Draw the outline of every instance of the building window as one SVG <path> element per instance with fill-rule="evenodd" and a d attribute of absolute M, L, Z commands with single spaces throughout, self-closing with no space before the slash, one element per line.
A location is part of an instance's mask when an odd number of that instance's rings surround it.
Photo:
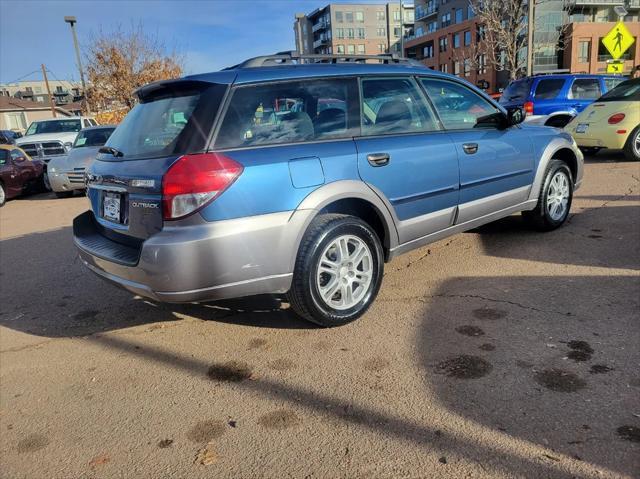
<path fill-rule="evenodd" d="M 590 41 L 580 41 L 578 45 L 578 62 L 584 63 L 589 62 L 590 52 Z"/>
<path fill-rule="evenodd" d="M 432 58 L 434 55 L 434 49 L 433 44 L 430 44 L 424 47 L 423 48 L 423 58 Z"/>
<path fill-rule="evenodd" d="M 377 11 L 376 13 L 376 17 L 378 21 L 383 21 L 386 19 L 385 12 L 383 11 Z"/>
<path fill-rule="evenodd" d="M 350 54 L 355 54 L 355 45 L 351 44 L 352 45 L 347 45 L 347 52 Z"/>
<path fill-rule="evenodd" d="M 447 50 L 448 43 L 448 39 L 445 35 L 445 37 L 440 37 L 438 41 L 439 45 L 439 51 L 440 53 L 448 51 Z"/>
<path fill-rule="evenodd" d="M 487 71 L 487 62 L 486 55 L 484 54 L 480 54 L 478 58 L 478 73 L 481 74 L 485 74 Z"/>
<path fill-rule="evenodd" d="M 344 29 L 342 28 L 336 28 L 336 38 L 341 39 L 345 38 L 344 35 Z"/>
<path fill-rule="evenodd" d="M 478 25 L 477 30 L 477 42 L 479 42 L 485 40 L 486 36 L 486 27 L 483 25 Z"/>
<path fill-rule="evenodd" d="M 343 16 L 343 12 L 339 11 L 338 10 L 335 14 L 336 22 L 341 23 L 343 23 L 344 19 Z"/>
<path fill-rule="evenodd" d="M 463 10 L 461 9 L 456 9 L 455 12 L 455 23 L 461 23 L 463 20 Z"/>
<path fill-rule="evenodd" d="M 336 46 L 338 55 L 339 54 L 343 54 L 345 53 L 345 49 L 344 45 L 340 44 Z"/>
<path fill-rule="evenodd" d="M 394 21 L 399 22 L 401 21 L 401 12 L 398 10 L 393 12 Z"/>
<path fill-rule="evenodd" d="M 460 76 L 460 63 L 459 61 L 455 61 L 453 64 L 453 74 L 457 76 Z"/>
<path fill-rule="evenodd" d="M 429 23 L 427 27 L 427 33 L 432 33 L 436 31 L 438 26 L 438 25 L 437 21 L 432 21 L 434 22 Z"/>
<path fill-rule="evenodd" d="M 357 37 L 360 39 L 364 39 L 365 37 L 365 29 L 363 28 L 357 28 Z"/>
<path fill-rule="evenodd" d="M 445 64 L 440 64 L 440 68 L 439 68 L 441 72 L 443 72 L 447 73 L 448 71 L 448 66 L 445 62 Z"/>
<path fill-rule="evenodd" d="M 465 77 L 469 77 L 471 72 L 471 63 L 469 59 L 465 59 L 463 62 L 464 74 Z"/>
<path fill-rule="evenodd" d="M 460 46 L 460 33 L 455 33 L 453 36 L 453 48 L 459 48 Z"/>
<path fill-rule="evenodd" d="M 378 44 L 378 50 L 380 53 L 384 53 L 386 49 L 386 46 L 383 44 Z"/>
<path fill-rule="evenodd" d="M 464 45 L 467 46 L 471 45 L 471 32 L 469 31 L 465 31 L 464 34 Z"/>
<path fill-rule="evenodd" d="M 377 28 L 377 36 L 380 37 L 386 37 L 386 29 L 384 28 Z"/>
<path fill-rule="evenodd" d="M 467 19 L 469 20 L 475 17 L 475 14 L 473 8 L 471 4 L 470 3 L 467 7 Z"/>
<path fill-rule="evenodd" d="M 447 13 L 441 16 L 441 27 L 443 28 L 447 27 L 451 25 L 451 13 Z"/>
<path fill-rule="evenodd" d="M 351 39 L 355 38 L 354 33 L 354 29 L 352 28 L 348 28 L 347 31 L 347 38 Z"/>
<path fill-rule="evenodd" d="M 359 54 L 365 54 L 365 45 L 363 44 L 358 44 L 357 46 L 357 50 Z"/>
<path fill-rule="evenodd" d="M 400 37 L 401 35 L 401 28 L 399 27 L 394 27 L 394 36 L 396 37 Z"/>
<path fill-rule="evenodd" d="M 355 18 L 356 22 L 360 22 L 360 23 L 364 22 L 364 13 L 361 11 L 356 11 L 355 14 Z"/>

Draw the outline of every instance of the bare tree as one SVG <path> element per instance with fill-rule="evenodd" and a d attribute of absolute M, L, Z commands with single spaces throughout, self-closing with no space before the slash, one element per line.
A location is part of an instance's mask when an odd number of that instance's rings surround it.
<path fill-rule="evenodd" d="M 470 0 L 471 6 L 477 18 L 478 23 L 484 27 L 484 32 L 482 41 L 484 53 L 487 57 L 488 64 L 497 71 L 508 71 L 511 79 L 518 78 L 526 66 L 526 56 L 523 51 L 527 42 L 527 21 L 528 5 L 527 0 Z"/>
<path fill-rule="evenodd" d="M 155 37 L 148 35 L 141 24 L 125 31 L 119 26 L 115 31 L 106 33 L 101 31 L 95 35 L 86 51 L 88 77 L 89 81 L 88 96 L 94 109 L 108 109 L 120 107 L 127 111 L 135 106 L 134 92 L 137 88 L 154 81 L 180 77 L 182 73 L 182 58 L 174 51 L 170 51 Z"/>

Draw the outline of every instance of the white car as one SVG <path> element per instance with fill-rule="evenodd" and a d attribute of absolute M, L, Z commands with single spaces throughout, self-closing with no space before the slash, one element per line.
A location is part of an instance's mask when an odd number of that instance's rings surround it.
<path fill-rule="evenodd" d="M 29 127 L 23 137 L 16 140 L 16 145 L 23 149 L 31 158 L 41 160 L 47 163 L 53 158 L 67 155 L 73 144 L 79 131 L 83 128 L 97 125 L 97 123 L 93 118 L 87 117 L 66 117 L 62 118 L 56 118 L 34 121 Z M 44 176 L 45 186 L 50 188 L 46 172 Z"/>

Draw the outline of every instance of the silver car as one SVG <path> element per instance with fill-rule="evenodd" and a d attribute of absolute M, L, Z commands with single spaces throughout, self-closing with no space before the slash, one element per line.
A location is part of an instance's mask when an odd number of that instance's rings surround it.
<path fill-rule="evenodd" d="M 104 145 L 115 129 L 115 125 L 102 125 L 83 129 L 79 132 L 68 155 L 51 159 L 48 165 L 48 176 L 51 188 L 58 198 L 72 197 L 74 191 L 86 189 L 84 178 L 86 168 L 95 158 L 100 147 Z"/>

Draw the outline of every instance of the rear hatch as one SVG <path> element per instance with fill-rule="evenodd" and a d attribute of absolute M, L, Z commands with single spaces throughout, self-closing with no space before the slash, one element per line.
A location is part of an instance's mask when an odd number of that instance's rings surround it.
<path fill-rule="evenodd" d="M 206 148 L 217 112 L 228 85 L 196 80 L 183 79 L 159 82 L 145 87 L 138 91 L 139 102 L 118 126 L 87 171 L 88 194 L 94 215 L 104 235 L 116 241 L 138 242 L 147 238 L 163 228 L 162 199 L 162 178 L 174 162 L 183 155 L 203 152 Z"/>
<path fill-rule="evenodd" d="M 505 108 L 519 107 L 523 107 L 524 103 L 528 101 L 530 94 L 532 79 L 527 78 L 512 81 L 503 92 L 499 100 L 499 104 Z"/>

